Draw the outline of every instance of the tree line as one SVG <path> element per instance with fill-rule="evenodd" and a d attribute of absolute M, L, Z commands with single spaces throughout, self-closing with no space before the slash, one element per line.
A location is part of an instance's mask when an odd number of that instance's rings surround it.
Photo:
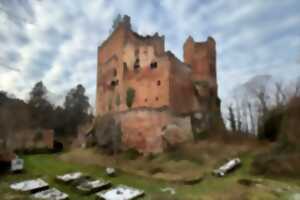
<path fill-rule="evenodd" d="M 91 107 L 89 100 L 85 92 L 85 88 L 80 84 L 68 91 L 66 95 L 62 106 L 56 105 L 50 102 L 47 97 L 48 91 L 45 85 L 44 85 L 42 81 L 36 83 L 30 92 L 28 101 L 12 97 L 5 91 L 0 91 L 0 146 L 5 148 L 7 146 L 8 142 L 18 131 L 26 129 L 38 130 L 39 129 L 53 129 L 56 136 L 60 137 L 71 136 L 75 136 L 80 125 L 90 121 L 93 117 L 89 111 Z"/>
<path fill-rule="evenodd" d="M 230 130 L 235 133 L 246 135 L 255 136 L 261 139 L 265 139 L 275 141 L 282 130 L 282 122 L 287 115 L 287 110 L 295 101 L 299 101 L 300 93 L 300 78 L 295 82 L 284 83 L 276 80 L 272 76 L 261 75 L 263 76 L 258 76 L 247 82 L 235 90 L 233 97 L 229 104 L 226 105 L 225 119 Z"/>

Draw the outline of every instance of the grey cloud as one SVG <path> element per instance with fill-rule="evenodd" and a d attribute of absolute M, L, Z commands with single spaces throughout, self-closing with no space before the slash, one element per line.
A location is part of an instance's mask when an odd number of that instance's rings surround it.
<path fill-rule="evenodd" d="M 4 12 L 7 16 L 10 19 L 17 24 L 21 26 L 24 24 L 22 23 L 34 23 L 34 12 L 32 6 L 32 1 L 30 0 L 1 0 L 0 5 L 0 11 Z"/>
<path fill-rule="evenodd" d="M 20 92 L 26 89 L 20 86 L 26 82 L 32 82 L 42 79 L 46 81 L 48 88 L 58 96 L 77 84 L 82 83 L 86 86 L 87 92 L 91 97 L 90 101 L 94 104 L 95 88 L 96 60 L 97 46 L 108 36 L 114 16 L 119 13 L 130 15 L 134 26 L 137 31 L 144 34 L 158 32 L 166 36 L 166 48 L 174 52 L 178 57 L 182 59 L 182 46 L 185 39 L 191 34 L 196 40 L 205 40 L 209 34 L 217 39 L 219 88 L 220 94 L 223 99 L 228 97 L 232 89 L 237 85 L 245 82 L 253 76 L 270 72 L 272 76 L 278 76 L 284 72 L 290 71 L 297 75 L 297 68 L 295 64 L 299 56 L 300 41 L 298 37 L 300 33 L 296 26 L 298 22 L 300 5 L 297 0 L 288 0 L 279 2 L 271 1 L 241 1 L 233 0 L 227 1 L 219 0 L 211 1 L 207 0 L 201 1 L 196 0 L 182 1 L 165 0 L 141 1 L 137 0 L 125 1 L 92 1 L 87 4 L 82 0 L 44 1 L 38 3 L 32 0 L 22 0 L 19 8 L 8 0 L 5 0 L 6 9 L 16 8 L 21 16 L 33 17 L 35 22 L 32 30 L 26 30 L 24 24 L 19 30 L 11 24 L 12 30 L 0 30 L 0 40 L 6 41 L 6 45 L 10 52 L 16 52 L 11 54 L 10 61 L 20 60 L 19 64 L 25 65 L 23 74 L 18 77 L 20 81 L 17 90 L 12 84 L 11 89 Z M 289 73 L 285 73 L 284 78 L 289 79 L 293 77 Z M 0 47 L 0 53 L 7 51 Z M 16 77 L 12 77 L 10 81 L 13 83 Z M 14 57 L 18 52 L 20 57 Z M 4 5 L 1 0 L 0 7 Z"/>

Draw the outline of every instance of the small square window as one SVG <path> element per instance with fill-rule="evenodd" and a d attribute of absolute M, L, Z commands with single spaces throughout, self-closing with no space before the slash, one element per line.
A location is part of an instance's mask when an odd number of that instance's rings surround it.
<path fill-rule="evenodd" d="M 119 84 L 119 80 L 114 80 L 112 81 L 111 82 L 111 86 L 115 87 L 116 86 Z"/>
<path fill-rule="evenodd" d="M 128 70 L 127 63 L 125 61 L 123 64 L 123 68 L 124 72 L 127 72 Z"/>
<path fill-rule="evenodd" d="M 161 81 L 159 79 L 157 82 L 158 87 L 159 86 L 161 85 Z"/>
<path fill-rule="evenodd" d="M 150 64 L 150 68 L 153 69 L 157 68 L 157 62 L 153 62 Z"/>
<path fill-rule="evenodd" d="M 139 62 L 139 58 L 138 60 L 137 58 L 134 64 L 134 69 L 136 70 L 140 68 Z"/>
<path fill-rule="evenodd" d="M 157 101 L 160 99 L 157 97 L 154 99 Z"/>

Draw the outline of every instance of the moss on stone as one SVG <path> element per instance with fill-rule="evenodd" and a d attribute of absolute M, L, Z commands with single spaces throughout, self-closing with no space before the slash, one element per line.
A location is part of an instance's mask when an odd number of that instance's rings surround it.
<path fill-rule="evenodd" d="M 127 92 L 126 103 L 129 109 L 130 108 L 131 108 L 134 101 L 135 95 L 135 91 L 134 89 L 130 87 L 130 88 L 127 89 Z"/>

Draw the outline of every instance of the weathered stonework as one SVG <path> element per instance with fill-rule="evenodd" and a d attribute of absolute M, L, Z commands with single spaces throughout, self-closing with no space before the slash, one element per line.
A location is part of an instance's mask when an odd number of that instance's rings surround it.
<path fill-rule="evenodd" d="M 195 127 L 208 128 L 201 123 L 208 120 L 211 112 L 218 113 L 220 109 L 217 93 L 216 58 L 215 42 L 210 36 L 206 42 L 199 43 L 195 42 L 190 36 L 184 44 L 184 63 L 179 60 L 170 52 L 166 52 L 164 46 L 164 36 L 159 36 L 157 33 L 152 36 L 141 36 L 132 31 L 129 17 L 125 16 L 111 35 L 102 44 L 98 49 L 97 93 L 96 106 L 96 116 L 99 118 L 109 114 L 113 114 L 120 125 L 122 133 L 122 144 L 127 147 L 134 148 L 144 153 L 157 152 L 163 151 L 167 143 L 171 145 L 193 139 L 192 130 Z M 129 94 L 129 90 L 134 90 L 133 95 Z M 131 96 L 132 103 L 129 96 Z"/>

